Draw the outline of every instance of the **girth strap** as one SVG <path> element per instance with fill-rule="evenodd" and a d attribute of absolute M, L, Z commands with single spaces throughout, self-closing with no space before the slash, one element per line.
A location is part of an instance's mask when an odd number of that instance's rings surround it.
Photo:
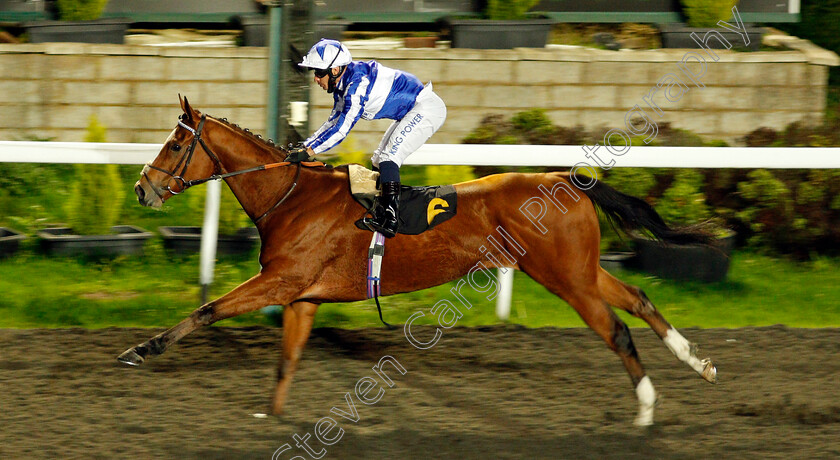
<path fill-rule="evenodd" d="M 381 322 L 391 330 L 395 327 L 384 321 L 382 314 L 381 307 L 378 298 L 381 292 L 380 286 L 381 280 L 381 265 L 384 254 L 385 237 L 380 232 L 374 232 L 371 241 L 368 254 L 367 285 L 367 298 L 374 297 Z"/>

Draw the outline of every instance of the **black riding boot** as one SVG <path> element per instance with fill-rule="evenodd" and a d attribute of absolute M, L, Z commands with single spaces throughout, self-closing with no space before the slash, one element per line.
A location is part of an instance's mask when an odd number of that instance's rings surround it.
<path fill-rule="evenodd" d="M 399 202 L 400 182 L 384 182 L 382 185 L 378 205 L 375 210 L 373 219 L 369 221 L 369 225 L 376 231 L 380 232 L 384 236 L 388 238 L 394 237 L 398 231 L 399 223 Z"/>

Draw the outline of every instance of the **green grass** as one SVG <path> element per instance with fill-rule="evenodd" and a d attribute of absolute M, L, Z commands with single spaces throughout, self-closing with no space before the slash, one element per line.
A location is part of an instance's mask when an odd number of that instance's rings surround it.
<path fill-rule="evenodd" d="M 121 258 L 106 264 L 71 258 L 53 258 L 32 254 L 26 254 L 2 261 L 0 265 L 0 327 L 24 328 L 81 326 L 95 328 L 113 326 L 159 326 L 172 325 L 187 315 L 198 306 L 200 293 L 198 285 L 198 257 L 174 258 L 165 253 L 158 243 L 153 245 L 145 257 Z M 254 260 L 243 262 L 222 261 L 217 267 L 215 283 L 211 292 L 215 296 L 223 294 L 251 276 L 258 270 L 258 263 Z M 252 324 L 261 317 L 256 316 L 231 319 L 227 324 Z"/>
<path fill-rule="evenodd" d="M 65 327 L 77 326 L 95 328 L 114 326 L 160 327 L 174 325 L 199 305 L 198 257 L 172 258 L 154 241 L 143 257 L 123 258 L 106 264 L 73 259 L 51 258 L 24 251 L 22 255 L 0 262 L 0 328 Z M 641 287 L 668 320 L 677 327 L 734 327 L 784 324 L 793 327 L 840 327 L 840 259 L 820 259 L 805 264 L 751 253 L 738 253 L 733 257 L 729 279 L 723 283 L 705 284 L 663 280 L 637 272 L 622 272 L 617 275 L 627 282 Z M 571 307 L 519 271 L 516 275 L 510 322 L 527 326 L 583 327 L 583 323 Z M 400 325 L 418 310 L 426 315 L 415 324 L 434 324 L 437 320 L 429 311 L 439 301 L 445 299 L 459 305 L 450 290 L 455 284 L 451 283 L 436 288 L 380 299 L 386 321 Z M 360 302 L 322 305 L 316 320 L 316 327 L 329 326 L 347 328 L 376 327 L 380 325 L 373 300 Z M 215 297 L 225 293 L 257 272 L 256 255 L 244 261 L 221 260 L 217 266 L 211 295 Z M 473 307 L 461 309 L 463 316 L 457 323 L 463 326 L 496 324 L 495 302 L 467 286 L 462 291 Z M 237 325 L 270 324 L 270 319 L 258 311 L 218 323 L 225 326 Z M 620 313 L 632 328 L 644 326 L 641 321 Z"/>

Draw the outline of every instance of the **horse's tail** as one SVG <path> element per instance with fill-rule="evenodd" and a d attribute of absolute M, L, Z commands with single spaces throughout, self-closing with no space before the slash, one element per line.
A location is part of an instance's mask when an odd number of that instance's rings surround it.
<path fill-rule="evenodd" d="M 583 191 L 590 199 L 603 213 L 614 227 L 617 225 L 626 232 L 643 229 L 648 231 L 656 238 L 662 241 L 679 245 L 694 244 L 702 244 L 707 245 L 712 242 L 713 236 L 697 226 L 683 227 L 672 227 L 667 224 L 651 205 L 643 200 L 620 192 L 600 181 L 596 181 L 595 186 Z"/>

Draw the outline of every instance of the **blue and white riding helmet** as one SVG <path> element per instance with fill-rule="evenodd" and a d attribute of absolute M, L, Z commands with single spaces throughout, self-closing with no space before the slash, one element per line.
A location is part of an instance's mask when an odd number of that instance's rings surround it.
<path fill-rule="evenodd" d="M 343 44 L 336 40 L 322 38 L 319 42 L 314 45 L 303 59 L 298 65 L 302 67 L 313 69 L 320 78 L 333 67 L 342 67 L 352 62 L 352 57 L 348 49 Z M 330 82 L 328 91 L 333 92 L 336 78 L 330 74 Z"/>

